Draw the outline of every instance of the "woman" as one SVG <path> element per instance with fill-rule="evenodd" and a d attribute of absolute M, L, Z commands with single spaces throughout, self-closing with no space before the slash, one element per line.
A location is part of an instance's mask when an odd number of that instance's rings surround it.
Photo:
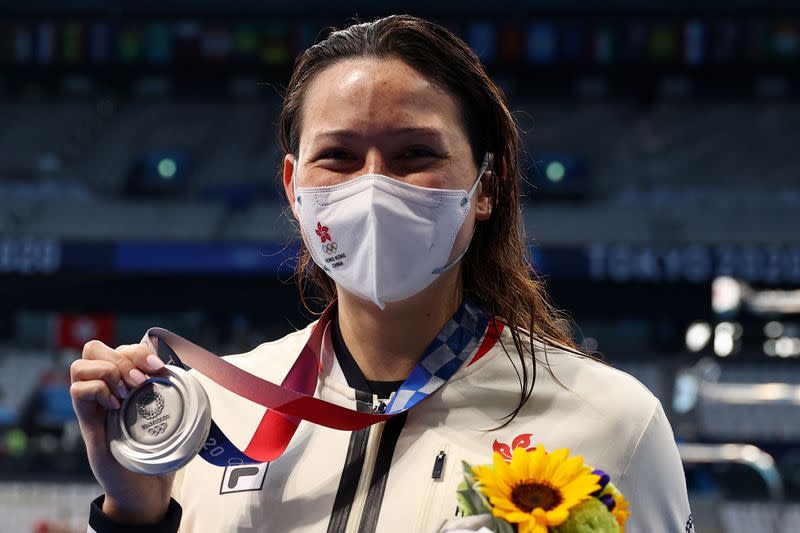
<path fill-rule="evenodd" d="M 108 452 L 103 425 L 106 410 L 117 409 L 126 393 L 162 364 L 143 344 L 112 348 L 92 341 L 72 369 L 72 394 L 92 467 L 106 494 L 93 503 L 90 526 L 99 532 L 126 531 L 199 531 L 434 531 L 457 526 L 455 490 L 462 477 L 461 462 L 489 463 L 495 450 L 509 454 L 513 446 L 571 449 L 588 463 L 609 473 L 632 503 L 627 531 L 683 532 L 690 514 L 682 468 L 670 428 L 658 401 L 636 380 L 577 352 L 529 266 L 519 204 L 518 132 L 500 91 L 486 75 L 476 56 L 462 41 L 440 26 L 410 16 L 393 16 L 335 32 L 300 56 L 287 91 L 279 130 L 284 151 L 283 184 L 305 244 L 299 279 L 316 284 L 332 308 L 324 325 L 316 397 L 355 409 L 399 412 L 398 416 L 358 431 L 346 432 L 303 422 L 283 456 L 242 476 L 195 459 L 175 476 L 143 477 L 123 469 Z M 311 327 L 227 360 L 260 377 L 279 384 L 311 335 Z M 212 401 L 215 419 L 235 443 L 247 442 L 264 411 L 199 375 Z"/>

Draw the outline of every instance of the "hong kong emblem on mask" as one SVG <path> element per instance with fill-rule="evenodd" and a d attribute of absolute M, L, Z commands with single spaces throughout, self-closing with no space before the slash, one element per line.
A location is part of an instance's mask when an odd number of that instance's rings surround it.
<path fill-rule="evenodd" d="M 329 227 L 324 225 L 318 220 L 315 232 L 319 236 L 322 250 L 328 257 L 324 257 L 325 266 L 323 267 L 326 271 L 330 268 L 337 268 L 342 266 L 346 257 L 345 253 L 339 250 L 339 245 L 331 238 Z"/>
<path fill-rule="evenodd" d="M 315 232 L 320 237 L 322 250 L 329 256 L 333 256 L 338 250 L 338 244 L 331 238 L 328 227 L 321 224 L 321 222 L 318 222 Z M 336 264 L 331 266 L 337 266 Z"/>

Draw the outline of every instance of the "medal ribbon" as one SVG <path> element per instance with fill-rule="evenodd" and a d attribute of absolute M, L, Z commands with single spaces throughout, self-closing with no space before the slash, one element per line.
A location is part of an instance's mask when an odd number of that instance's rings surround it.
<path fill-rule="evenodd" d="M 397 392 L 393 396 L 384 414 L 360 412 L 314 397 L 321 366 L 321 351 L 323 336 L 334 305 L 328 307 L 314 326 L 310 335 L 295 362 L 280 385 L 260 378 L 241 369 L 220 357 L 163 328 L 150 328 L 145 337 L 163 360 L 169 364 L 192 368 L 231 392 L 267 408 L 249 444 L 242 453 L 212 420 L 209 435 L 199 455 L 212 464 L 221 466 L 272 461 L 285 451 L 301 420 L 340 430 L 359 430 L 408 410 L 437 390 L 461 367 L 464 361 L 476 348 L 487 329 L 488 319 L 481 309 L 465 298 L 462 305 L 429 346 L 423 357 Z"/>

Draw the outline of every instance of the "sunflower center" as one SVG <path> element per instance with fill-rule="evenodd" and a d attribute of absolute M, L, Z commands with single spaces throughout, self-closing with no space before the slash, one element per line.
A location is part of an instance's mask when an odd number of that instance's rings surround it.
<path fill-rule="evenodd" d="M 534 508 L 541 508 L 544 510 L 550 510 L 558 506 L 562 501 L 562 497 L 559 491 L 545 484 L 539 483 L 523 483 L 515 486 L 511 493 L 511 498 L 514 504 L 520 509 L 529 514 Z"/>

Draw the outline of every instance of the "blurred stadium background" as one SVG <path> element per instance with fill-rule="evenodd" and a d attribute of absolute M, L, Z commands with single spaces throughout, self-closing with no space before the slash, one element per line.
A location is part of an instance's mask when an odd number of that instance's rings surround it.
<path fill-rule="evenodd" d="M 166 326 L 220 353 L 231 353 L 280 336 L 307 321 L 290 276 L 297 243 L 285 211 L 276 171 L 281 157 L 274 138 L 281 93 L 296 55 L 333 27 L 394 12 L 410 12 L 445 23 L 470 43 L 505 90 L 525 136 L 528 179 L 524 209 L 537 269 L 547 278 L 555 302 L 574 316 L 577 340 L 643 381 L 661 400 L 670 416 L 683 453 L 697 529 L 703 532 L 800 531 L 800 71 L 800 11 L 796 2 L 716 1 L 511 1 L 375 2 L 197 1 L 0 1 L 0 532 L 84 532 L 89 499 L 99 492 L 87 464 L 68 394 L 68 367 L 86 341 L 95 337 L 113 345 L 138 341 L 148 326 Z"/>

